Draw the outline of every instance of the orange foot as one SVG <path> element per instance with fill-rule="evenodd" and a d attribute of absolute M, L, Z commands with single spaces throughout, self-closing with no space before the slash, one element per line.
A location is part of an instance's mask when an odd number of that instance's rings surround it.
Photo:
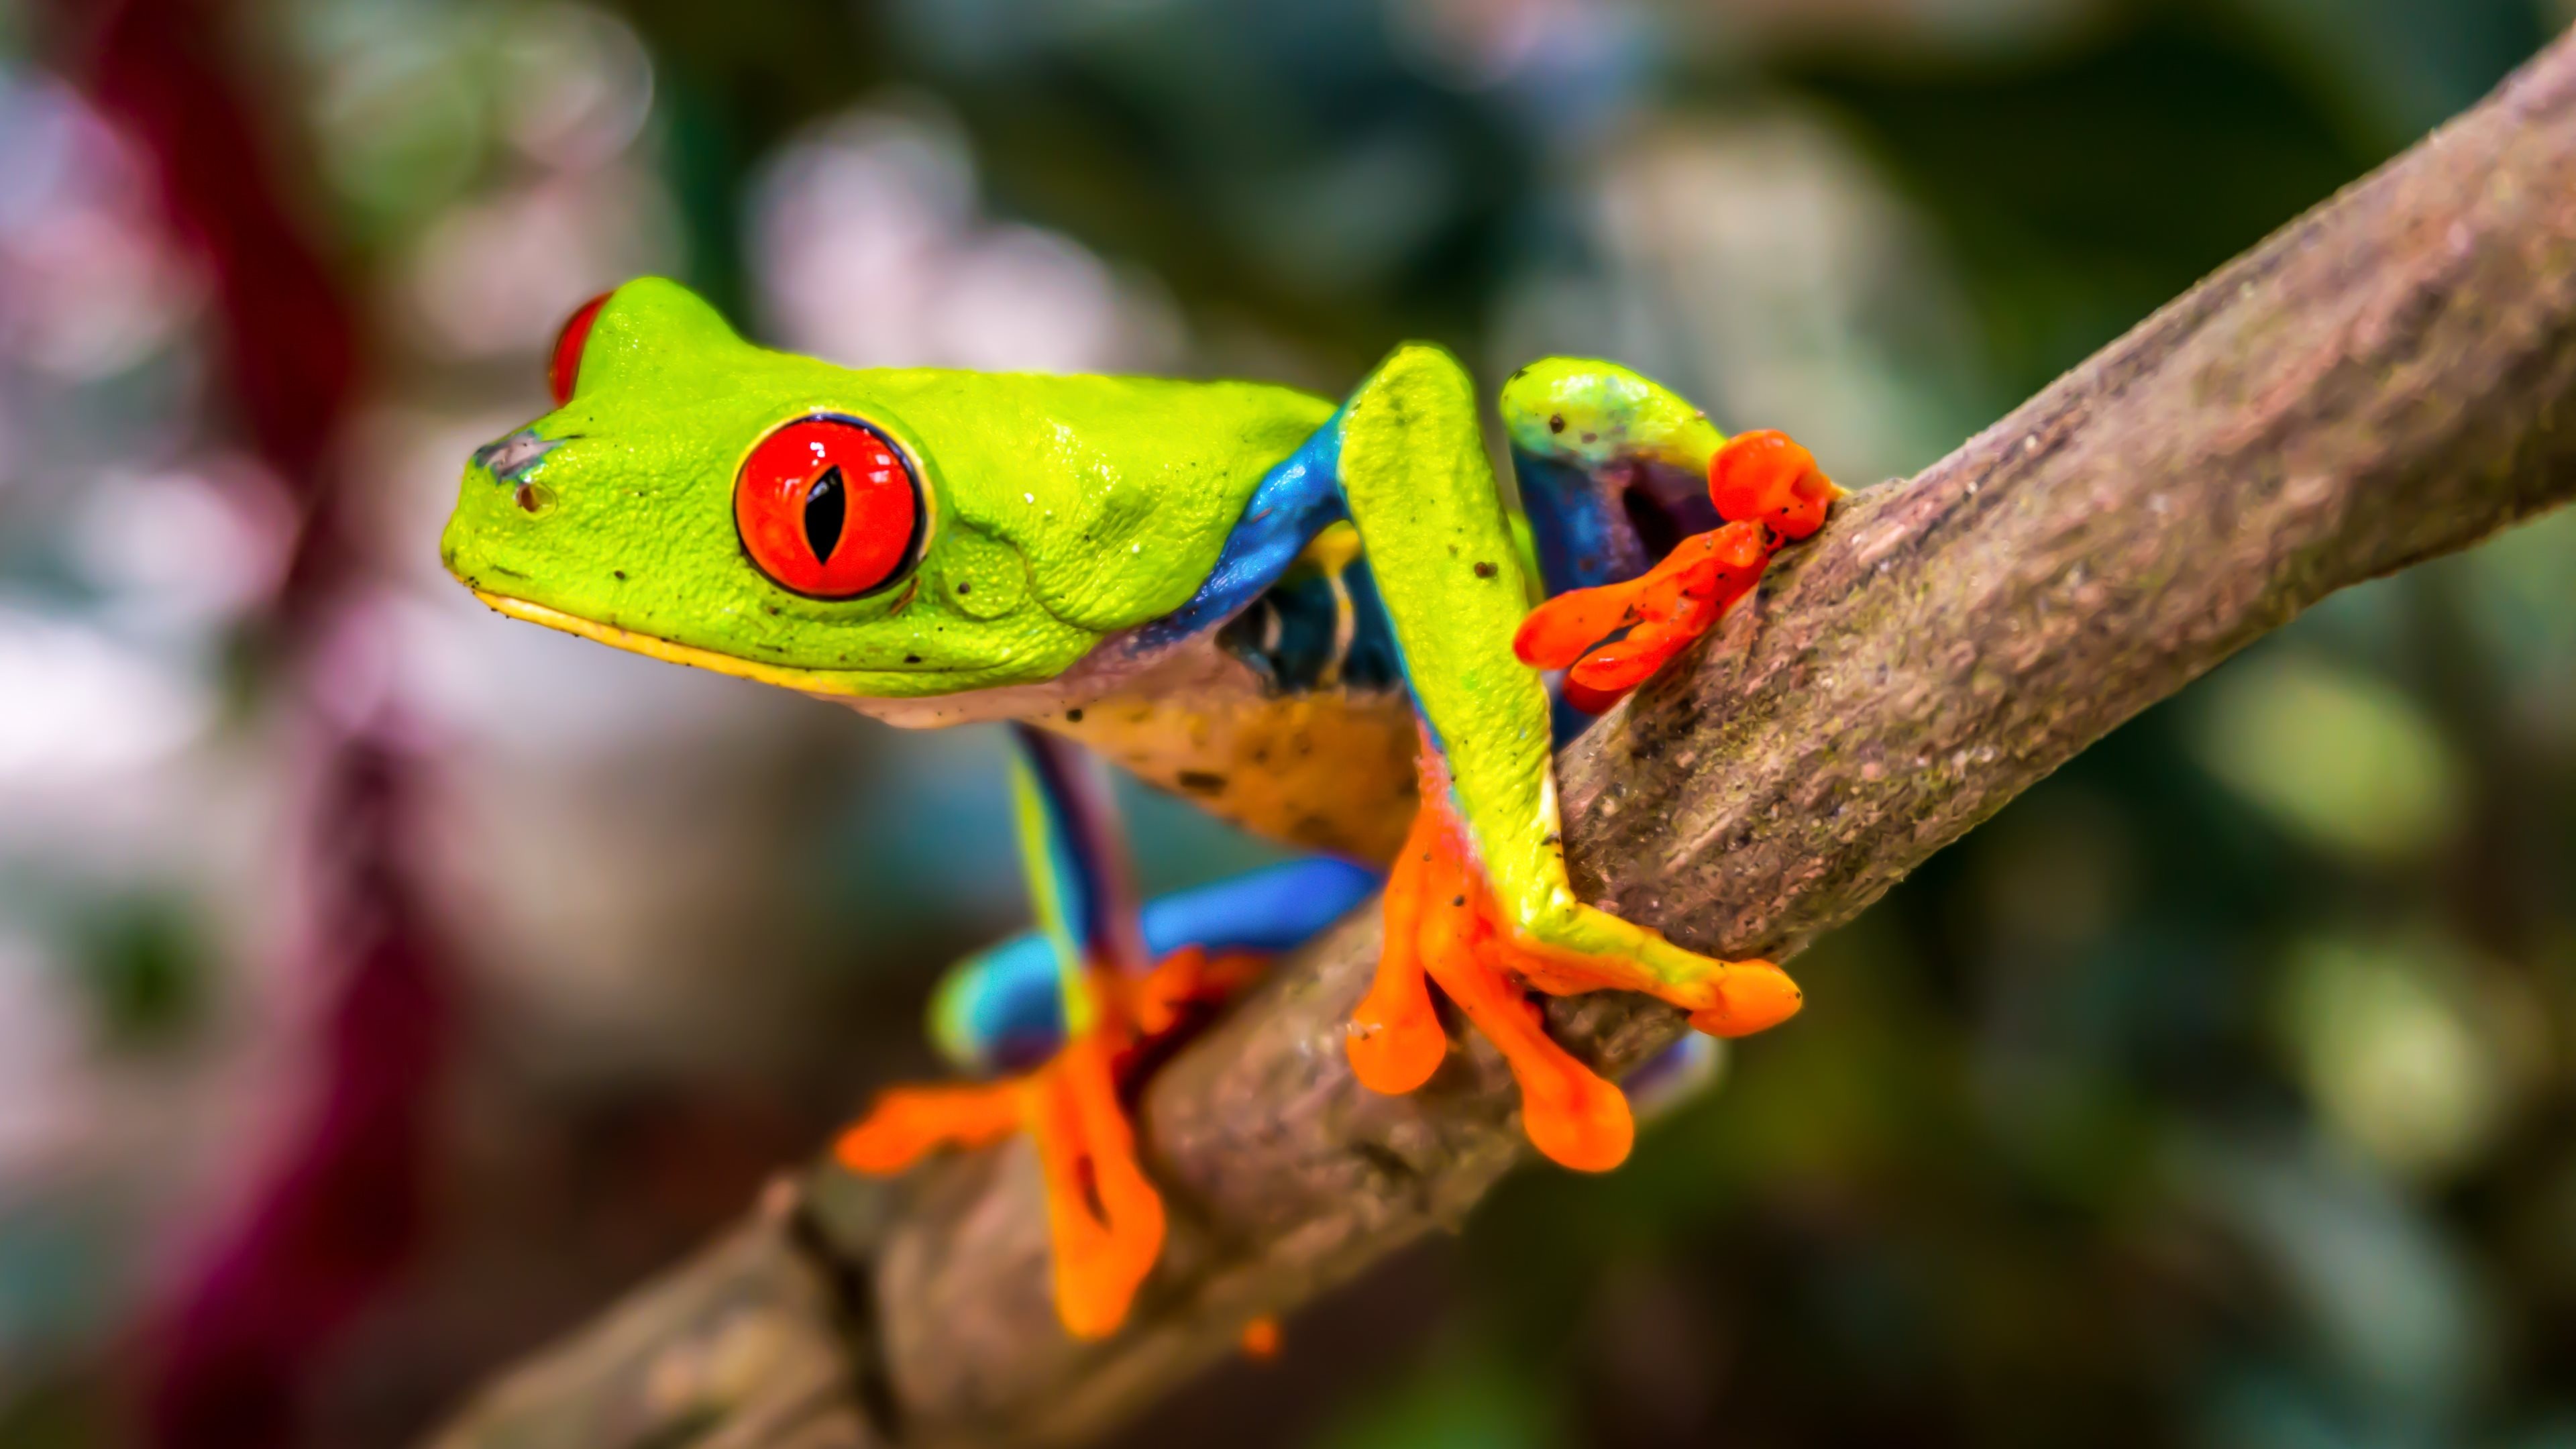
<path fill-rule="evenodd" d="M 1691 1009 L 1693 1026 L 1713 1034 L 1742 1035 L 1784 1021 L 1801 1003 L 1797 989 L 1777 966 L 1763 960 L 1711 964 L 1721 976 L 1688 985 L 1661 984 L 1627 961 L 1573 955 L 1517 941 L 1491 890 L 1450 801 L 1449 781 L 1437 754 L 1426 746 L 1420 761 L 1422 808 L 1385 889 L 1385 941 L 1373 986 L 1354 1013 L 1345 1049 L 1362 1084 L 1391 1096 L 1416 1090 L 1437 1070 L 1449 1047 L 1425 981 L 1435 982 L 1504 1057 L 1522 1093 L 1524 1131 L 1542 1154 L 1572 1169 L 1606 1172 L 1624 1160 L 1634 1141 L 1634 1119 L 1624 1094 L 1548 1037 L 1533 991 L 1562 996 L 1606 989 L 1646 991 Z"/>
<path fill-rule="evenodd" d="M 1712 457 L 1711 496 L 1725 525 L 1687 539 L 1644 575 L 1630 581 L 1567 592 L 1539 605 L 1516 632 L 1514 650 L 1524 662 L 1543 669 L 1569 669 L 1566 698 L 1587 713 L 1601 714 L 1714 624 L 1758 582 L 1772 555 L 1784 541 L 1809 537 L 1820 527 L 1829 504 L 1841 491 L 1819 470 L 1810 452 L 1776 431 L 1760 431 L 1735 436 Z"/>
<path fill-rule="evenodd" d="M 1172 1034 L 1257 976 L 1262 958 L 1233 953 L 1211 957 L 1195 946 L 1167 956 L 1150 975 L 1132 982 L 1095 972 L 1092 983 L 1109 1004 L 1101 1023 L 1073 1038 L 1047 1063 L 1029 1075 L 997 1083 L 891 1088 L 837 1141 L 836 1157 L 851 1172 L 873 1176 L 897 1175 L 941 1147 L 978 1148 L 1025 1129 L 1035 1140 L 1043 1176 L 1052 1244 L 1055 1298 L 1060 1320 L 1076 1338 L 1101 1338 L 1116 1330 L 1159 1253 L 1166 1225 L 1160 1198 L 1141 1169 L 1120 1089 Z"/>

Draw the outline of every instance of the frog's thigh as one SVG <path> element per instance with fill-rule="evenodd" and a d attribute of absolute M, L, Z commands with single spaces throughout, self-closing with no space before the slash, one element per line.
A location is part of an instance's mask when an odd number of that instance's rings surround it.
<path fill-rule="evenodd" d="M 1545 842 L 1555 829 L 1547 698 L 1539 677 L 1514 656 L 1510 640 L 1527 606 L 1527 590 L 1479 429 L 1472 383 L 1455 359 L 1435 347 L 1411 343 L 1394 352 L 1361 386 L 1345 407 L 1340 468 L 1341 485 L 1397 642 L 1408 685 L 1452 776 L 1455 801 L 1499 894 L 1509 903 L 1563 874 Z"/>

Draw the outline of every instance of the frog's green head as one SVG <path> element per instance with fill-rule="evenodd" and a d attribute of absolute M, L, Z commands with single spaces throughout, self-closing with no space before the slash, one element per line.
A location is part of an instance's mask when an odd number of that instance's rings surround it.
<path fill-rule="evenodd" d="M 645 654 L 823 694 L 895 699 L 1052 678 L 1086 654 L 1103 629 L 1059 617 L 1033 588 L 1021 548 L 985 522 L 995 469 L 969 461 L 952 480 L 902 416 L 902 409 L 937 410 L 942 374 L 855 371 L 746 344 L 705 301 L 672 282 L 649 278 L 622 285 L 569 323 L 552 369 L 559 409 L 475 453 L 441 544 L 448 569 L 498 611 Z"/>

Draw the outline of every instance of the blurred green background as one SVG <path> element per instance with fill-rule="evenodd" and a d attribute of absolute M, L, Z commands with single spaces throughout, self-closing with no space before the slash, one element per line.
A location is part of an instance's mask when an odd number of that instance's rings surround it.
<path fill-rule="evenodd" d="M 402 1444 L 482 1376 L 566 1329 L 735 1214 L 880 1082 L 932 1071 L 917 1013 L 936 970 L 1022 915 L 993 740 L 897 734 L 807 700 L 621 655 L 489 616 L 437 571 L 432 542 L 465 453 L 543 410 L 542 351 L 573 304 L 632 273 L 680 275 L 767 341 L 849 361 L 1270 376 L 1338 393 L 1397 338 L 1444 341 L 1490 382 L 1547 351 L 1616 356 L 1698 397 L 1725 426 L 1788 428 L 1848 482 L 1918 469 L 2242 248 L 2475 100 L 2576 14 L 2529 0 L 268 0 L 201 6 L 285 202 L 357 321 L 364 383 L 329 429 L 338 583 L 296 589 L 297 492 L 239 419 L 212 277 L 143 144 L 92 84 L 107 5 L 0 2 L 0 1444 L 224 1443 L 164 1403 L 172 1304 L 201 1300 L 331 1086 L 337 830 L 327 762 L 360 737 L 400 774 L 404 810 L 366 827 L 431 927 L 417 967 L 454 1022 L 416 1083 L 418 1229 L 282 1360 L 294 1434 L 319 1445 Z M 1618 1175 L 1523 1174 L 1467 1226 L 1293 1321 L 1278 1364 L 1228 1367 L 1164 1407 L 1127 1442 L 1278 1446 L 1845 1445 L 2576 1446 L 2576 517 L 2558 516 L 2469 555 L 2341 596 L 2078 759 L 1800 962 L 1807 1013 L 1736 1050 L 1722 1086 L 1654 1127 Z M 1238 869 L 1262 848 L 1139 791 L 1144 874 L 1157 889 Z"/>

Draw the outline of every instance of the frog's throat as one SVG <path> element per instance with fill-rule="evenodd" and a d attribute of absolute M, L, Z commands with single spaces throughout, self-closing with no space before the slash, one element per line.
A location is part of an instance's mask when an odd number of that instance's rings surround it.
<path fill-rule="evenodd" d="M 474 588 L 475 597 L 504 616 L 544 626 L 633 653 L 812 694 L 846 696 L 854 693 L 851 676 L 844 672 L 806 669 L 762 663 L 695 646 L 686 645 L 587 619 L 535 603 Z"/>

